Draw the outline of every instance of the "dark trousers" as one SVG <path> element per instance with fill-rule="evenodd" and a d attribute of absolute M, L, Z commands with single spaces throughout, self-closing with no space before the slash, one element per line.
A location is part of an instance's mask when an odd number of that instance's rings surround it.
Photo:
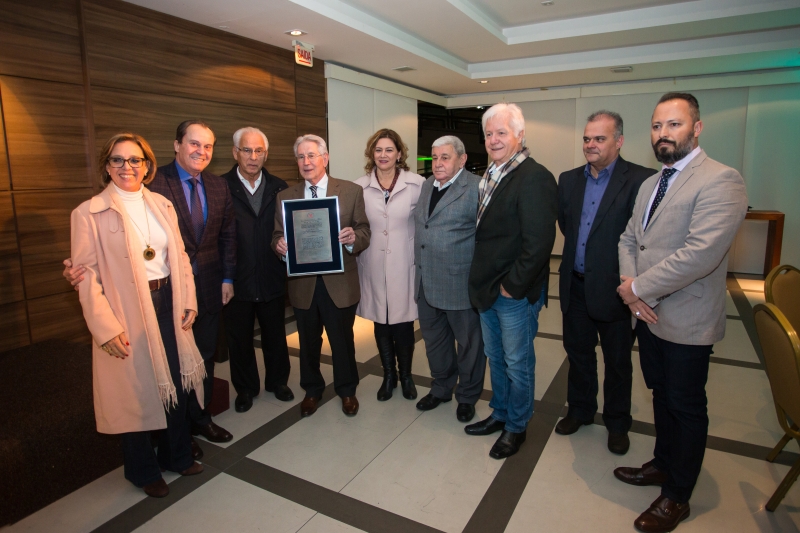
<path fill-rule="evenodd" d="M 712 345 L 687 345 L 674 343 L 655 336 L 644 322 L 638 321 L 636 331 L 639 341 L 639 351 L 642 371 L 647 387 L 653 391 L 653 401 L 656 436 L 653 465 L 659 470 L 668 474 L 668 481 L 662 485 L 662 495 L 680 503 L 688 502 L 702 467 L 708 431 L 707 398 L 705 389 Z"/>
<path fill-rule="evenodd" d="M 392 324 L 384 324 L 374 323 L 374 333 L 376 340 L 380 338 L 391 338 L 394 342 L 396 346 L 412 347 L 416 344 L 414 328 L 414 321 Z"/>
<path fill-rule="evenodd" d="M 220 312 L 210 313 L 205 310 L 203 305 L 198 302 L 198 314 L 192 328 L 195 341 L 204 361 L 206 370 L 206 377 L 203 382 L 204 390 L 204 406 L 202 409 L 193 390 L 189 395 L 188 415 L 192 426 L 203 426 L 211 423 L 211 416 L 208 407 L 212 399 L 215 365 L 214 356 L 216 351 L 220 326 Z"/>
<path fill-rule="evenodd" d="M 167 429 L 160 431 L 157 456 L 152 445 L 150 431 L 133 432 L 121 434 L 124 463 L 124 477 L 140 488 L 161 478 L 161 469 L 180 472 L 192 466 L 189 426 L 186 417 L 188 395 L 182 388 L 179 357 L 174 328 L 171 284 L 169 283 L 156 291 L 152 291 L 151 296 L 158 320 L 162 341 L 166 352 L 171 378 L 176 388 L 178 403 L 166 411 Z"/>
<path fill-rule="evenodd" d="M 332 352 L 335 392 L 341 397 L 355 396 L 359 378 L 356 362 L 353 329 L 357 304 L 338 309 L 329 295 L 321 276 L 317 276 L 314 295 L 309 309 L 294 308 L 300 343 L 300 360 L 301 386 L 305 391 L 307 397 L 321 397 L 325 387 L 325 382 L 320 370 L 320 359 L 323 325 L 327 334 Z"/>
<path fill-rule="evenodd" d="M 284 321 L 284 296 L 264 302 L 241 301 L 234 297 L 226 307 L 224 313 L 227 341 L 229 352 L 231 381 L 238 394 L 247 393 L 254 397 L 261 391 L 253 339 L 254 333 L 254 320 L 257 315 L 261 333 L 261 341 L 265 372 L 264 384 L 266 390 L 273 390 L 278 386 L 287 384 L 290 372 L 290 366 Z"/>
<path fill-rule="evenodd" d="M 628 432 L 632 424 L 631 409 L 632 370 L 631 352 L 634 337 L 629 318 L 620 321 L 604 322 L 592 319 L 588 314 L 585 296 L 585 281 L 572 275 L 568 312 L 563 315 L 563 343 L 569 359 L 568 390 L 568 416 L 579 421 L 591 421 L 597 411 L 598 378 L 596 348 L 599 339 L 605 365 L 603 421 L 610 433 L 624 434 Z"/>
<path fill-rule="evenodd" d="M 456 399 L 460 403 L 476 404 L 483 389 L 486 361 L 479 313 L 473 308 L 462 310 L 443 310 L 430 306 L 425 298 L 423 287 L 420 287 L 418 305 L 420 327 L 433 380 L 431 394 L 435 397 L 446 400 L 452 397 L 454 386 Z"/>

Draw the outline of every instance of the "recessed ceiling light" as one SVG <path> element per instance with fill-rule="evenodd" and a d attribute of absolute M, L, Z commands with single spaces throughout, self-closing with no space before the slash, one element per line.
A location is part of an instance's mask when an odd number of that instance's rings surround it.
<path fill-rule="evenodd" d="M 407 66 L 399 66 L 401 67 L 396 67 L 391 70 L 393 70 L 399 72 L 405 72 L 417 70 L 415 68 Z"/>
<path fill-rule="evenodd" d="M 484 108 L 484 106 L 477 106 L 476 109 L 481 110 L 485 109 Z"/>
<path fill-rule="evenodd" d="M 290 30 L 283 33 L 293 36 L 298 36 L 307 34 L 307 32 L 297 29 L 293 29 L 295 30 Z"/>
<path fill-rule="evenodd" d="M 622 66 L 618 67 L 614 67 L 610 69 L 612 73 L 628 73 L 632 72 L 633 68 L 632 66 Z"/>
<path fill-rule="evenodd" d="M 544 0 L 546 1 L 542 1 L 541 4 L 543 6 L 550 6 L 554 5 L 554 0 Z"/>
<path fill-rule="evenodd" d="M 486 84 L 490 81 L 486 80 L 480 80 L 479 83 L 484 84 Z"/>

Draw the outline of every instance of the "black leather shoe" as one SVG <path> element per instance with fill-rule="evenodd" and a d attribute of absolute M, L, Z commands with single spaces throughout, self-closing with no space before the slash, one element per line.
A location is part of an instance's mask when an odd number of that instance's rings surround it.
<path fill-rule="evenodd" d="M 266 391 L 274 394 L 277 400 L 285 402 L 293 401 L 295 397 L 291 389 L 286 385 L 277 385 L 279 386 L 268 388 L 264 387 Z"/>
<path fill-rule="evenodd" d="M 608 439 L 608 448 L 613 454 L 624 455 L 628 452 L 630 445 L 630 441 L 627 433 L 622 434 L 620 433 L 613 433 L 609 432 Z"/>
<path fill-rule="evenodd" d="M 191 438 L 191 455 L 194 460 L 201 460 L 204 455 L 204 453 L 194 438 Z"/>
<path fill-rule="evenodd" d="M 242 413 L 248 411 L 252 407 L 253 403 L 252 396 L 248 393 L 244 392 L 237 395 L 234 404 L 236 412 Z"/>
<path fill-rule="evenodd" d="M 678 526 L 680 522 L 689 517 L 690 513 L 690 507 L 688 502 L 681 504 L 661 495 L 652 503 L 648 510 L 643 513 L 635 520 L 634 525 L 636 529 L 645 533 L 654 533 L 671 532 Z"/>
<path fill-rule="evenodd" d="M 509 457 L 517 453 L 522 443 L 524 443 L 526 439 L 526 431 L 524 430 L 518 434 L 503 430 L 501 435 L 493 446 L 489 454 L 493 459 L 501 459 Z"/>
<path fill-rule="evenodd" d="M 442 403 L 446 403 L 452 400 L 450 398 L 446 399 L 441 399 L 436 397 L 431 394 L 426 394 L 418 403 L 417 401 L 416 407 L 418 410 L 427 411 L 431 410 L 437 407 Z"/>
<path fill-rule="evenodd" d="M 580 421 L 575 419 L 568 416 L 558 422 L 555 427 L 555 432 L 562 435 L 569 435 L 573 434 L 579 430 L 581 426 L 586 425 L 590 425 L 594 422 L 592 420 L 586 421 Z"/>
<path fill-rule="evenodd" d="M 459 403 L 458 407 L 456 412 L 458 421 L 463 422 L 468 422 L 472 420 L 475 414 L 475 410 L 472 404 L 463 403 Z"/>
<path fill-rule="evenodd" d="M 482 436 L 491 434 L 504 429 L 506 423 L 497 420 L 490 416 L 486 419 L 482 421 L 469 425 L 464 428 L 465 432 L 469 435 Z"/>
<path fill-rule="evenodd" d="M 619 480 L 629 484 L 638 486 L 661 485 L 667 481 L 668 477 L 667 473 L 661 471 L 654 467 L 651 460 L 640 468 L 624 467 L 619 467 L 614 470 L 614 474 Z"/>
<path fill-rule="evenodd" d="M 233 437 L 228 431 L 212 422 L 208 423 L 209 424 L 194 426 L 192 430 L 192 435 L 196 436 L 201 435 L 211 442 L 221 443 L 231 441 Z"/>

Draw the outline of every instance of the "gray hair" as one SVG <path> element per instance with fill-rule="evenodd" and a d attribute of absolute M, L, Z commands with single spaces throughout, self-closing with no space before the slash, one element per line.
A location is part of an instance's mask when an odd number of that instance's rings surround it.
<path fill-rule="evenodd" d="M 441 147 L 447 145 L 449 145 L 453 147 L 458 157 L 463 156 L 466 152 L 465 147 L 462 141 L 458 137 L 449 135 L 438 138 L 434 141 L 431 148 Z"/>
<path fill-rule="evenodd" d="M 237 130 L 233 135 L 233 140 L 234 146 L 238 148 L 240 145 L 241 138 L 246 134 L 257 134 L 261 136 L 264 142 L 265 149 L 269 149 L 269 142 L 266 136 L 262 131 L 257 128 L 253 127 L 244 127 Z"/>
<path fill-rule="evenodd" d="M 486 123 L 492 118 L 499 115 L 504 116 L 508 116 L 508 124 L 515 136 L 518 137 L 525 128 L 525 120 L 522 111 L 519 106 L 513 103 L 498 103 L 489 108 L 482 116 L 482 128 L 485 133 Z M 524 138 L 523 143 L 524 146 Z"/>
<path fill-rule="evenodd" d="M 617 113 L 612 111 L 604 110 L 600 110 L 591 114 L 587 119 L 587 123 L 593 122 L 604 116 L 609 118 L 613 120 L 615 129 L 614 138 L 618 140 L 623 134 L 623 120 L 621 116 Z"/>
<path fill-rule="evenodd" d="M 324 139 L 316 135 L 310 134 L 306 134 L 297 138 L 294 144 L 293 151 L 296 158 L 298 155 L 298 149 L 299 145 L 305 142 L 312 142 L 317 144 L 320 155 L 327 154 L 327 145 Z"/>

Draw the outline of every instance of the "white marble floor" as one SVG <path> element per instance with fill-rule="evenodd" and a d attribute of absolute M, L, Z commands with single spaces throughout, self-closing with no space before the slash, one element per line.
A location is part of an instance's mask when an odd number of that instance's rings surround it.
<path fill-rule="evenodd" d="M 423 414 L 398 391 L 390 401 L 378 402 L 374 395 L 381 381 L 371 322 L 356 320 L 356 348 L 362 379 L 357 393 L 362 407 L 355 418 L 345 417 L 338 399 L 328 390 L 317 414 L 301 420 L 297 404 L 302 398 L 296 357 L 289 383 L 297 398 L 287 404 L 262 391 L 247 414 L 229 410 L 214 419 L 236 437 L 222 446 L 200 442 L 206 452 L 206 472 L 191 479 L 167 476 L 174 493 L 162 501 L 148 498 L 124 480 L 119 468 L 6 529 L 2 533 L 30 532 L 151 531 L 185 532 L 254 531 L 279 532 L 477 532 L 633 532 L 632 521 L 660 493 L 657 487 L 636 488 L 617 482 L 612 473 L 615 466 L 640 464 L 650 459 L 654 442 L 651 431 L 653 419 L 650 392 L 645 386 L 634 351 L 633 416 L 636 422 L 630 452 L 622 458 L 606 451 L 606 428 L 595 423 L 566 438 L 552 432 L 565 403 L 566 356 L 561 343 L 561 317 L 557 298 L 540 315 L 540 336 L 536 340 L 536 412 L 521 454 L 501 462 L 487 457 L 495 437 L 468 437 L 455 417 L 456 401 Z M 692 501 L 692 515 L 678 531 L 797 532 L 800 525 L 800 486 L 794 486 L 774 514 L 763 508 L 796 457 L 799 448 L 792 442 L 780 465 L 768 463 L 763 458 L 780 436 L 768 382 L 742 316 L 763 297 L 763 281 L 742 278 L 729 294 L 727 338 L 715 347 L 708 382 L 710 437 L 705 462 Z M 418 342 L 413 368 L 421 398 L 430 383 L 423 340 Z M 489 415 L 490 382 L 487 370 L 484 399 L 478 402 L 476 420 Z M 288 346 L 298 348 L 296 331 L 291 323 L 287 327 Z M 226 362 L 217 366 L 217 376 L 227 379 L 230 371 Z M 551 297 L 558 294 L 558 276 L 553 274 L 550 285 Z M 332 367 L 323 363 L 323 376 L 332 383 Z M 602 377 L 602 356 L 598 348 L 599 372 Z"/>

